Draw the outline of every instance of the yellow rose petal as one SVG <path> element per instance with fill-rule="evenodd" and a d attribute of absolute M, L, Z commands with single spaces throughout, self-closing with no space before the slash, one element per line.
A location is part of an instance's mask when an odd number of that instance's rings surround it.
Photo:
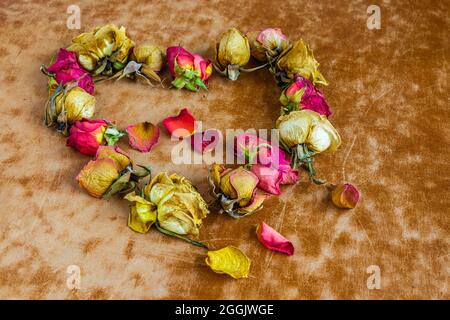
<path fill-rule="evenodd" d="M 251 262 L 249 258 L 241 251 L 237 248 L 233 246 L 227 246 L 227 247 L 214 251 L 208 251 L 208 256 L 205 261 L 208 266 L 215 272 L 221 274 L 225 273 L 236 279 L 243 278 L 247 278 L 249 273 Z"/>

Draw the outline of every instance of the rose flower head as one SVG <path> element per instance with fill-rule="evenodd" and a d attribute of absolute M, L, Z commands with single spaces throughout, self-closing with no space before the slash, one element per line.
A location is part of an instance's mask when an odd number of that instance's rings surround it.
<path fill-rule="evenodd" d="M 331 111 L 323 94 L 317 89 L 314 86 L 309 80 L 300 76 L 296 76 L 293 82 L 281 93 L 280 100 L 283 106 L 282 109 L 282 113 L 285 114 L 295 110 L 308 109 L 316 112 L 327 117 L 331 116 Z"/>
<path fill-rule="evenodd" d="M 225 168 L 223 165 L 213 164 L 210 169 L 209 183 L 212 188 L 212 193 L 216 198 L 222 210 L 234 218 L 240 218 L 253 213 L 262 208 L 262 204 L 266 197 L 266 195 L 256 190 L 259 180 L 257 176 L 252 172 L 243 167 L 239 167 L 235 169 Z"/>
<path fill-rule="evenodd" d="M 108 146 L 100 146 L 97 151 L 95 158 L 87 163 L 76 178 L 80 186 L 89 194 L 94 197 L 107 199 L 114 194 L 118 192 L 124 192 L 133 190 L 140 178 L 144 177 L 150 174 L 150 168 L 141 166 L 137 169 L 133 169 L 133 164 L 129 156 L 118 147 Z"/>
<path fill-rule="evenodd" d="M 247 37 L 235 28 L 231 28 L 226 32 L 221 35 L 220 41 L 216 44 L 215 61 L 215 68 L 222 74 L 227 76 L 231 80 L 237 80 L 240 73 L 241 67 L 246 65 L 249 61 L 250 57 L 250 46 Z"/>
<path fill-rule="evenodd" d="M 290 81 L 297 75 L 299 75 L 310 80 L 314 84 L 319 84 L 328 85 L 328 83 L 322 74 L 318 71 L 319 64 L 314 57 L 313 52 L 308 45 L 303 42 L 303 40 L 298 40 L 285 49 L 280 55 L 276 65 L 278 70 L 284 73 L 283 80 Z"/>
<path fill-rule="evenodd" d="M 191 182 L 184 177 L 177 174 L 168 175 L 166 172 L 162 172 L 153 178 L 150 183 L 145 186 L 139 196 L 132 192 L 126 195 L 124 198 L 134 203 L 130 207 L 128 226 L 133 230 L 140 233 L 146 233 L 153 224 L 161 232 L 184 240 L 199 246 L 204 246 L 203 244 L 183 236 L 188 235 L 197 236 L 203 219 L 210 213 L 206 203 Z"/>
<path fill-rule="evenodd" d="M 178 89 L 185 88 L 191 91 L 198 91 L 198 88 L 207 89 L 206 85 L 208 80 L 212 73 L 212 65 L 210 61 L 197 54 L 192 54 L 180 46 L 174 46 L 167 48 L 167 60 L 170 72 L 173 78 L 172 85 Z"/>
<path fill-rule="evenodd" d="M 260 61 L 264 62 L 268 60 L 272 60 L 279 56 L 282 51 L 289 45 L 287 38 L 280 29 L 276 28 L 267 28 L 261 31 L 252 31 L 247 33 L 246 35 L 249 41 L 251 51 L 251 55 L 256 59 Z"/>
<path fill-rule="evenodd" d="M 45 124 L 50 127 L 51 126 L 56 125 L 58 130 L 67 135 L 69 125 L 78 120 L 85 118 L 90 118 L 94 115 L 95 109 L 95 98 L 80 87 L 71 85 L 62 85 L 57 83 L 55 79 L 49 77 L 48 88 L 49 86 L 49 98 L 46 105 L 45 118 Z"/>
<path fill-rule="evenodd" d="M 111 122 L 101 119 L 92 120 L 88 119 L 84 119 L 75 122 L 71 127 L 67 141 L 67 146 L 77 149 L 80 152 L 87 155 L 95 155 L 100 146 L 105 144 L 112 145 L 120 139 L 125 134 L 118 130 Z"/>

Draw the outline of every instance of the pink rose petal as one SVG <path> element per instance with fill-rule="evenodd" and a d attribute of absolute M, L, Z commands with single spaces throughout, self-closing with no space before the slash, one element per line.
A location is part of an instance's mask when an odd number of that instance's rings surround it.
<path fill-rule="evenodd" d="M 256 232 L 258 239 L 265 247 L 271 250 L 283 253 L 292 256 L 294 253 L 294 248 L 291 242 L 272 228 L 263 222 L 258 226 Z"/>
<path fill-rule="evenodd" d="M 163 125 L 170 134 L 175 137 L 180 138 L 180 137 L 184 138 L 193 134 L 195 130 L 195 119 L 191 112 L 187 108 L 183 108 L 177 116 L 168 117 L 162 121 Z"/>

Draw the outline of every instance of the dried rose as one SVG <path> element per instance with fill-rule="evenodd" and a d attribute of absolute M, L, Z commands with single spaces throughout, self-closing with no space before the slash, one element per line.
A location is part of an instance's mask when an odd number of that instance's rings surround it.
<path fill-rule="evenodd" d="M 280 189 L 279 184 L 293 184 L 297 182 L 299 177 L 299 174 L 297 170 L 291 168 L 290 163 L 287 159 L 286 153 L 276 145 L 270 144 L 272 143 L 253 134 L 244 133 L 236 136 L 236 154 L 238 158 L 245 160 L 250 164 L 255 163 L 275 170 L 279 172 L 280 178 L 273 170 L 263 170 L 258 165 L 253 171 L 258 177 L 260 181 L 258 185 L 259 188 L 267 192 L 274 194 L 279 194 Z M 260 176 L 259 174 L 264 172 L 268 176 Z"/>
<path fill-rule="evenodd" d="M 250 48 L 248 40 L 240 31 L 235 28 L 231 28 L 226 32 L 222 34 L 219 43 L 216 44 L 215 63 L 216 61 L 215 67 L 220 73 L 227 76 L 231 80 L 237 80 L 240 73 L 241 67 L 247 64 L 250 58 Z"/>
<path fill-rule="evenodd" d="M 225 168 L 223 165 L 212 164 L 210 171 L 209 181 L 213 193 L 221 207 L 221 211 L 235 218 L 240 218 L 251 214 L 262 208 L 262 204 L 267 196 L 257 191 L 257 187 L 259 180 L 255 174 L 248 170 L 242 167 L 234 169 Z"/>
<path fill-rule="evenodd" d="M 337 207 L 342 208 L 350 209 L 354 208 L 357 204 L 360 198 L 360 194 L 356 187 L 349 183 L 345 183 L 337 186 L 333 189 L 331 194 L 332 196 L 332 201 Z"/>
<path fill-rule="evenodd" d="M 139 151 L 144 152 L 149 152 L 153 146 L 157 143 L 160 135 L 160 131 L 158 127 L 153 124 L 149 122 L 137 123 L 139 124 L 130 125 L 125 129 L 129 137 L 129 143 L 131 147 Z"/>
<path fill-rule="evenodd" d="M 331 110 L 327 103 L 323 94 L 317 89 L 314 86 L 309 80 L 299 76 L 296 76 L 294 82 L 287 87 L 282 93 L 280 97 L 280 102 L 283 104 L 282 113 L 286 114 L 292 111 L 303 109 L 308 109 L 314 111 L 327 117 L 331 116 Z"/>
<path fill-rule="evenodd" d="M 67 141 L 67 146 L 74 148 L 84 154 L 91 155 L 95 155 L 99 147 L 106 144 L 112 145 L 120 139 L 124 134 L 115 127 L 111 122 L 100 119 L 96 120 L 82 119 L 81 121 L 77 121 L 71 126 L 69 135 Z"/>
<path fill-rule="evenodd" d="M 134 46 L 134 42 L 126 36 L 126 30 L 123 26 L 119 28 L 113 24 L 108 24 L 101 27 L 95 27 L 92 31 L 81 34 L 73 39 L 71 45 L 66 49 L 76 52 L 78 60 L 83 67 L 94 75 L 104 74 L 110 76 L 115 71 L 122 69 L 125 65 L 128 59 L 129 53 Z"/>
<path fill-rule="evenodd" d="M 207 89 L 206 84 L 208 79 L 212 73 L 212 69 L 211 62 L 205 59 L 201 56 L 197 54 L 192 54 L 180 46 L 175 46 L 167 48 L 167 60 L 170 72 L 173 78 L 172 85 L 178 89 L 185 88 L 191 91 L 198 91 L 198 88 Z"/>
<path fill-rule="evenodd" d="M 152 179 L 151 182 L 144 187 L 140 195 L 137 195 L 133 192 L 126 195 L 124 198 L 135 203 L 130 208 L 128 226 L 133 230 L 140 233 L 146 233 L 154 223 L 158 231 L 184 240 L 196 245 L 206 247 L 200 242 L 184 237 L 184 235 L 192 235 L 197 236 L 203 219 L 209 214 L 208 206 L 191 182 L 184 177 L 177 174 L 173 174 L 169 176 L 166 172 L 162 172 Z"/>
<path fill-rule="evenodd" d="M 268 60 L 272 60 L 278 56 L 289 44 L 286 36 L 282 33 L 280 29 L 276 28 L 268 28 L 261 31 L 252 31 L 246 34 L 249 41 L 251 51 L 251 55 L 258 60 L 264 62 Z"/>
<path fill-rule="evenodd" d="M 187 108 L 183 108 L 177 116 L 171 116 L 166 118 L 161 122 L 171 136 L 177 137 L 179 138 L 183 137 L 187 137 L 191 135 L 195 132 L 195 123 L 196 121 L 193 115 Z"/>
<path fill-rule="evenodd" d="M 261 222 L 256 229 L 256 233 L 259 241 L 268 249 L 286 254 L 291 257 L 294 253 L 294 248 L 291 242 L 272 228 L 265 223 Z"/>
<path fill-rule="evenodd" d="M 82 68 L 79 64 L 75 52 L 71 52 L 61 48 L 58 53 L 55 63 L 48 67 L 49 68 L 42 67 L 42 70 L 47 74 L 54 77 L 58 83 L 63 85 L 70 82 L 74 82 L 78 86 L 87 92 L 87 93 L 92 94 L 94 90 L 94 83 L 92 78 L 89 73 Z"/>
<path fill-rule="evenodd" d="M 290 82 L 296 75 L 298 75 L 311 80 L 315 84 L 320 83 L 318 84 L 328 85 L 328 83 L 322 74 L 318 71 L 319 64 L 314 57 L 312 51 L 309 46 L 304 43 L 302 39 L 292 44 L 281 53 L 277 62 L 277 70 L 278 70 L 284 73 L 281 78 L 282 81 Z"/>
<path fill-rule="evenodd" d="M 327 119 L 326 117 L 310 110 L 293 111 L 286 115 L 280 116 L 276 122 L 276 126 L 279 130 L 280 138 L 280 142 L 285 145 L 285 148 L 291 150 L 291 167 L 296 168 L 299 162 L 306 165 L 309 173 L 314 182 L 321 183 L 320 181 L 314 179 L 315 171 L 312 164 L 313 155 L 327 151 L 331 152 L 336 150 L 341 143 L 341 139 L 337 131 Z"/>
<path fill-rule="evenodd" d="M 240 250 L 233 246 L 227 246 L 227 247 L 214 251 L 208 251 L 208 256 L 205 261 L 208 266 L 215 272 L 221 274 L 227 274 L 236 279 L 243 278 L 247 278 L 250 270 L 251 262 L 249 258 Z"/>
<path fill-rule="evenodd" d="M 78 120 L 85 118 L 90 118 L 94 115 L 95 107 L 95 98 L 91 95 L 79 87 L 68 84 L 64 85 L 58 85 L 55 79 L 49 77 L 49 84 L 48 82 L 50 96 L 46 104 L 45 119 L 45 124 L 50 127 L 56 124 L 59 131 L 63 131 L 64 135 L 68 133 L 68 125 Z"/>
<path fill-rule="evenodd" d="M 150 174 L 150 168 L 139 165 L 139 169 L 134 169 L 130 157 L 118 147 L 106 146 L 100 146 L 97 151 L 95 158 L 88 163 L 80 172 L 76 178 L 80 186 L 88 192 L 93 197 L 106 199 L 118 192 L 123 192 L 130 191 L 134 189 L 139 178 L 144 177 Z"/>

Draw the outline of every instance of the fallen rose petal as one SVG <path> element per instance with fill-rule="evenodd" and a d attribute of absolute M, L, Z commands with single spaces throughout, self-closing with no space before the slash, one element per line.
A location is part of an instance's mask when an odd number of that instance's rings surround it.
<path fill-rule="evenodd" d="M 332 197 L 332 201 L 336 206 L 340 208 L 350 209 L 354 209 L 359 200 L 360 194 L 357 188 L 351 184 L 346 183 L 336 186 L 332 193 L 331 192 Z"/>
<path fill-rule="evenodd" d="M 271 250 L 279 252 L 292 256 L 294 252 L 294 248 L 291 242 L 284 237 L 275 230 L 263 222 L 261 222 L 256 229 L 256 233 L 259 241 L 267 248 Z"/>
<path fill-rule="evenodd" d="M 191 141 L 190 139 L 192 149 L 199 153 L 204 153 L 205 151 L 209 151 L 215 148 L 219 141 L 220 136 L 220 132 L 218 130 L 214 129 L 209 129 L 203 132 L 198 132 L 194 134 L 190 137 Z"/>
<path fill-rule="evenodd" d="M 195 119 L 191 112 L 187 108 L 183 108 L 177 116 L 172 116 L 168 117 L 162 121 L 162 124 L 171 135 L 177 138 L 183 138 L 189 136 L 193 134 L 195 130 Z"/>
<path fill-rule="evenodd" d="M 158 127 L 149 122 L 143 122 L 133 125 L 129 125 L 126 129 L 127 134 L 128 132 L 130 146 L 135 149 L 142 152 L 149 152 L 153 146 L 157 143 L 160 135 L 160 131 Z"/>
<path fill-rule="evenodd" d="M 236 279 L 243 278 L 247 278 L 249 273 L 251 262 L 250 260 L 242 251 L 235 247 L 231 246 L 226 247 L 215 251 L 208 251 L 208 256 L 205 261 L 208 266 L 215 272 L 221 274 L 227 274 Z"/>

